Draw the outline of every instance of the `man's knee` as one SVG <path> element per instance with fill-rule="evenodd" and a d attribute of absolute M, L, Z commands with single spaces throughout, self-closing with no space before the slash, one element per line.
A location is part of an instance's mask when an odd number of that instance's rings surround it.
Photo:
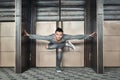
<path fill-rule="evenodd" d="M 59 51 L 57 52 L 62 52 L 62 49 L 60 48 L 56 49 Z"/>

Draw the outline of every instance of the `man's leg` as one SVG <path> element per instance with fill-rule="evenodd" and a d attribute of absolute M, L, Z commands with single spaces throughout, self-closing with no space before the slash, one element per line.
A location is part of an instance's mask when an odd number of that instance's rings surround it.
<path fill-rule="evenodd" d="M 57 44 L 49 43 L 47 47 L 47 49 L 56 49 L 57 48 Z"/>
<path fill-rule="evenodd" d="M 60 67 L 62 59 L 62 54 L 64 46 L 65 48 L 65 43 L 57 44 L 49 43 L 48 45 L 48 49 L 56 49 L 56 70 L 57 72 L 61 72 L 61 67 Z"/>
<path fill-rule="evenodd" d="M 75 47 L 70 41 L 66 41 L 66 46 L 71 48 L 74 49 L 75 49 Z"/>
<path fill-rule="evenodd" d="M 56 70 L 57 72 L 61 72 L 61 67 L 62 55 L 62 49 L 61 48 L 57 48 L 56 51 Z"/>
<path fill-rule="evenodd" d="M 55 43 L 49 43 L 47 47 L 45 48 L 50 49 L 64 48 L 65 47 L 65 43 L 57 43 L 59 44 Z"/>

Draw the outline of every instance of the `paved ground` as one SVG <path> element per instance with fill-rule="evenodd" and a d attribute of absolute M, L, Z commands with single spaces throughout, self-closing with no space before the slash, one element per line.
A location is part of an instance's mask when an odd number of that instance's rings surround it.
<path fill-rule="evenodd" d="M 23 73 L 19 74 L 17 74 L 14 72 L 14 68 L 0 68 L 0 80 L 120 80 L 120 68 L 105 68 L 105 70 L 104 74 L 96 74 L 95 71 L 90 68 L 64 68 L 64 71 L 61 73 L 57 73 L 55 70 L 55 68 L 32 68 L 28 70 Z"/>

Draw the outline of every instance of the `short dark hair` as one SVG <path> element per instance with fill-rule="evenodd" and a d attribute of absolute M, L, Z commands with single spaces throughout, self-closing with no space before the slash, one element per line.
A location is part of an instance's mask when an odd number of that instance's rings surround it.
<path fill-rule="evenodd" d="M 57 28 L 55 32 L 59 31 L 57 32 L 63 32 L 63 29 L 61 28 Z"/>

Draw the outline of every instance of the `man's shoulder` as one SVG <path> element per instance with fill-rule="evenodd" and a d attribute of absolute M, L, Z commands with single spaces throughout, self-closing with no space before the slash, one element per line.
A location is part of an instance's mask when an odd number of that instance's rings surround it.
<path fill-rule="evenodd" d="M 55 34 L 53 33 L 54 34 L 50 34 L 49 36 L 54 37 Z"/>
<path fill-rule="evenodd" d="M 54 36 L 56 34 L 53 33 L 51 34 L 50 35 L 50 36 Z"/>
<path fill-rule="evenodd" d="M 67 36 L 69 34 L 63 34 L 63 36 Z"/>

